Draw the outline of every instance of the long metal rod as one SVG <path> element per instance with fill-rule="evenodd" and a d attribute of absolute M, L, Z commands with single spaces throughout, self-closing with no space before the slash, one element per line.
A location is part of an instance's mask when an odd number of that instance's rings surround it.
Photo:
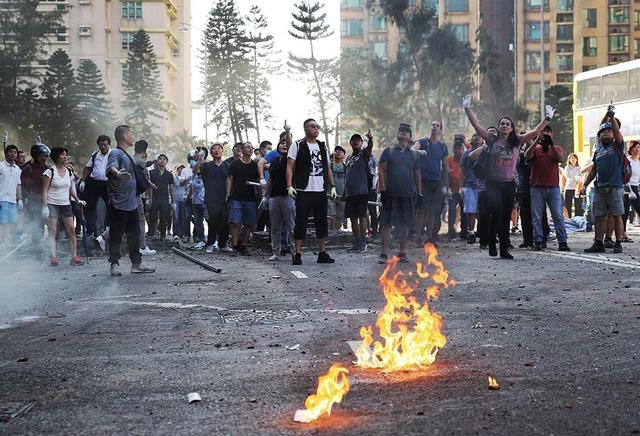
<path fill-rule="evenodd" d="M 544 76 L 545 72 L 544 49 L 544 4 L 545 0 L 540 0 L 541 3 L 540 8 L 540 95 L 540 101 L 541 121 L 545 115 L 545 80 Z"/>
<path fill-rule="evenodd" d="M 223 271 L 219 268 L 213 267 L 213 266 L 206 263 L 174 247 L 173 246 L 172 251 L 182 257 L 210 271 L 217 273 L 221 273 Z"/>

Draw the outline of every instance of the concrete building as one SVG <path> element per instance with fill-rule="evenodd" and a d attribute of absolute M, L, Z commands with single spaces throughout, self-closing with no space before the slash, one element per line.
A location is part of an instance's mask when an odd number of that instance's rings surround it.
<path fill-rule="evenodd" d="M 65 9 L 65 27 L 50 39 L 47 50 L 50 54 L 58 48 L 65 49 L 76 68 L 82 59 L 92 59 L 102 72 L 105 84 L 110 94 L 117 120 L 124 120 L 122 112 L 122 77 L 129 46 L 136 31 L 142 28 L 149 34 L 157 56 L 164 98 L 169 109 L 165 120 L 157 120 L 160 128 L 158 133 L 169 136 L 186 130 L 191 131 L 191 61 L 190 0 L 153 0 L 131 1 L 91 0 L 48 0 L 40 2 L 40 10 Z"/>

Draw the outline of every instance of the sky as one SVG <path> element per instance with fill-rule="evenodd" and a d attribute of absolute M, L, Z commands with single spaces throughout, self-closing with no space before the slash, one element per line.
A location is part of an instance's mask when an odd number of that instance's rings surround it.
<path fill-rule="evenodd" d="M 301 0 L 236 0 L 236 4 L 243 14 L 248 12 L 253 5 L 259 5 L 269 24 L 268 32 L 274 36 L 275 50 L 279 50 L 283 66 L 283 74 L 270 78 L 272 89 L 271 94 L 272 118 L 271 125 L 261 127 L 262 140 L 267 139 L 276 144 L 285 120 L 292 126 L 294 137 L 302 134 L 302 123 L 308 117 L 319 118 L 319 112 L 313 98 L 308 93 L 308 83 L 304 83 L 302 78 L 290 74 L 286 65 L 289 50 L 300 56 L 307 56 L 309 52 L 308 43 L 296 40 L 287 33 L 291 26 L 294 3 Z M 202 36 L 205 29 L 208 15 L 217 0 L 192 0 L 192 98 L 195 102 L 200 99 L 202 78 L 199 69 Z M 316 42 L 317 58 L 338 57 L 340 49 L 340 5 L 339 0 L 325 0 L 324 10 L 327 14 L 327 21 L 334 33 L 332 37 Z M 205 139 L 204 123 L 204 110 L 194 108 L 192 128 L 193 135 Z M 208 136 L 210 142 L 217 139 L 232 142 L 232 137 L 218 136 L 214 126 L 209 126 Z M 249 139 L 255 141 L 255 135 Z"/>

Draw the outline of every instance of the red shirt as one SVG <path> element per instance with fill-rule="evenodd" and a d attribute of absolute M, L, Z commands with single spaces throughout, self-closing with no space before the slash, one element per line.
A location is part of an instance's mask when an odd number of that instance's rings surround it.
<path fill-rule="evenodd" d="M 461 184 L 461 170 L 460 161 L 456 160 L 454 156 L 447 156 L 447 163 L 449 170 L 449 186 L 453 194 L 454 193 L 459 193 L 460 188 Z"/>
<path fill-rule="evenodd" d="M 542 145 L 536 144 L 534 151 L 534 155 L 532 159 L 532 165 L 530 179 L 530 184 L 533 186 L 546 187 L 559 187 L 559 169 L 558 165 L 559 161 L 555 157 L 550 147 L 547 153 L 542 153 Z M 562 148 L 556 145 L 555 147 L 559 156 L 561 162 L 563 158 L 563 153 Z"/>

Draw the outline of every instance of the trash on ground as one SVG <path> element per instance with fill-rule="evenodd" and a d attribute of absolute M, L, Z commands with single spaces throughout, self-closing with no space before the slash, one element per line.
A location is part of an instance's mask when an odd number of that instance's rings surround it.
<path fill-rule="evenodd" d="M 198 392 L 193 392 L 188 394 L 188 403 L 190 404 L 194 402 L 198 402 L 202 401 L 201 397 Z"/>

